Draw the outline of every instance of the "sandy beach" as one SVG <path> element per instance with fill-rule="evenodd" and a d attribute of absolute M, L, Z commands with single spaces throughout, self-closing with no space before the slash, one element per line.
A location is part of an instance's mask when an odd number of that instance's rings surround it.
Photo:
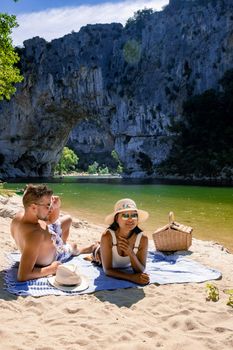
<path fill-rule="evenodd" d="M 9 233 L 11 218 L 21 205 L 21 198 L 17 196 L 6 198 L 0 197 L 0 239 L 1 289 L 0 293 L 1 323 L 1 349 L 38 350 L 44 350 L 107 349 L 112 350 L 125 349 L 142 350 L 146 349 L 193 350 L 220 349 L 229 350 L 233 348 L 233 308 L 226 305 L 229 296 L 222 291 L 233 287 L 233 254 L 229 254 L 225 248 L 214 242 L 193 239 L 189 257 L 207 266 L 220 270 L 222 274 L 222 279 L 212 282 L 219 288 L 220 298 L 218 302 L 206 301 L 205 283 L 172 284 L 158 286 L 152 284 L 139 289 L 135 288 L 97 292 L 93 294 L 73 296 L 19 297 L 9 293 L 4 289 L 3 270 L 9 265 L 4 254 L 17 249 Z M 75 218 L 71 233 L 71 241 L 76 242 L 80 245 L 85 245 L 99 239 L 104 227 L 97 226 Z"/>

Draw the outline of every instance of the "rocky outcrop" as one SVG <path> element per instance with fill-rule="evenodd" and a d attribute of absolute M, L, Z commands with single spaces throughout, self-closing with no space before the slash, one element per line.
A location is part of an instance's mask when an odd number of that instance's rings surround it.
<path fill-rule="evenodd" d="M 9 196 L 11 197 L 7 196 L 0 195 L 0 217 L 7 218 L 5 217 L 13 218 L 16 213 L 21 210 L 23 210 L 22 202 L 22 198 L 19 196 L 15 195 Z"/>
<path fill-rule="evenodd" d="M 111 150 L 116 149 L 127 174 L 131 176 L 156 176 L 156 166 L 167 157 L 172 146 L 169 130 L 169 125 L 172 118 L 182 117 L 182 104 L 188 97 L 211 88 L 219 89 L 218 82 L 225 71 L 233 67 L 233 5 L 231 0 L 210 0 L 204 1 L 170 0 L 170 4 L 162 11 L 151 14 L 143 13 L 136 20 L 130 21 L 124 28 L 121 24 L 99 25 L 89 25 L 74 33 L 48 43 L 44 39 L 34 38 L 25 42 L 25 47 L 20 50 L 22 72 L 25 78 L 19 86 L 16 94 L 10 102 L 1 102 L 0 107 L 1 118 L 0 133 L 0 173 L 2 177 L 23 176 L 50 176 L 62 150 L 66 143 L 76 151 L 80 158 L 80 163 L 84 168 L 94 160 L 107 165 L 111 162 Z"/>

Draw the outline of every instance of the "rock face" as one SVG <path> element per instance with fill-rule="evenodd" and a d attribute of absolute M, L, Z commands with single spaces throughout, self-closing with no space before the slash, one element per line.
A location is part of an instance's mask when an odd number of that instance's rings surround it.
<path fill-rule="evenodd" d="M 98 25 L 88 25 L 77 32 L 49 42 L 37 37 L 25 42 L 25 48 L 20 49 L 22 72 L 24 76 L 24 82 L 19 84 L 17 92 L 10 102 L 1 102 L 0 107 L 1 120 L 0 129 L 0 177 L 22 176 L 50 176 L 65 143 L 76 151 L 84 168 L 95 160 L 106 165 L 111 164 L 111 150 L 116 150 L 123 164 L 126 174 L 133 176 L 156 176 L 156 166 L 167 157 L 172 146 L 168 128 L 171 118 L 182 117 L 182 103 L 189 97 L 211 88 L 219 89 L 218 81 L 227 69 L 233 68 L 233 0 L 170 0 L 170 4 L 162 11 L 151 14 L 145 11 L 135 20 L 130 22 L 124 27 L 120 24 Z"/>

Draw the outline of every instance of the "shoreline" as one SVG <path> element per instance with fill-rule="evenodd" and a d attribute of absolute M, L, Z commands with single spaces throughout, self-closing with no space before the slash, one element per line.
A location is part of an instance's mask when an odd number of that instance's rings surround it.
<path fill-rule="evenodd" d="M 72 182 L 76 180 L 83 182 L 104 182 L 126 184 L 144 184 L 179 185 L 201 186 L 214 187 L 233 187 L 233 179 L 215 178 L 211 178 L 205 177 L 201 178 L 181 177 L 170 176 L 150 177 L 135 177 L 116 175 L 105 175 L 95 174 L 79 173 L 75 174 L 70 174 L 60 175 L 62 176 L 57 175 L 46 177 L 26 177 L 6 178 L 1 180 L 6 183 L 19 183 L 17 182 L 26 183 L 30 182 L 37 183 L 43 182 L 52 183 L 58 183 L 63 181 L 68 182 Z"/>
<path fill-rule="evenodd" d="M 111 291 L 102 291 L 87 295 L 71 296 L 22 297 L 13 295 L 4 290 L 3 271 L 8 265 L 5 254 L 16 249 L 9 232 L 11 218 L 21 206 L 21 197 L 16 195 L 12 197 L 0 197 L 0 245 L 1 281 L 0 302 L 2 321 L 1 331 L 3 348 L 7 350 L 19 349 L 24 350 L 38 349 L 55 350 L 72 350 L 77 348 L 87 350 L 105 348 L 109 350 L 152 350 L 159 349 L 205 350 L 232 349 L 233 343 L 233 308 L 226 305 L 228 296 L 222 291 L 233 288 L 233 277 L 232 273 L 233 257 L 224 247 L 211 241 L 203 241 L 193 238 L 193 243 L 186 256 L 204 265 L 222 271 L 222 279 L 209 282 L 217 286 L 219 290 L 220 298 L 218 302 L 206 301 L 206 283 L 196 283 L 157 285 L 153 284 L 140 288 L 119 289 Z M 71 231 L 71 241 L 76 242 L 80 245 L 85 245 L 99 239 L 104 227 L 91 224 L 84 220 L 74 219 Z"/>

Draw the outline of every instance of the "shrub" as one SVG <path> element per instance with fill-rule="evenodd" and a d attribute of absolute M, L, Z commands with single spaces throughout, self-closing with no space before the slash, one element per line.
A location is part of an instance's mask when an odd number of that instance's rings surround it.
<path fill-rule="evenodd" d="M 105 175 L 109 174 L 109 170 L 107 166 L 102 168 L 100 167 L 99 166 L 98 173 L 101 175 Z"/>
<path fill-rule="evenodd" d="M 98 167 L 99 165 L 95 160 L 93 164 L 88 166 L 88 171 L 87 169 L 88 174 L 94 174 L 98 173 Z"/>

